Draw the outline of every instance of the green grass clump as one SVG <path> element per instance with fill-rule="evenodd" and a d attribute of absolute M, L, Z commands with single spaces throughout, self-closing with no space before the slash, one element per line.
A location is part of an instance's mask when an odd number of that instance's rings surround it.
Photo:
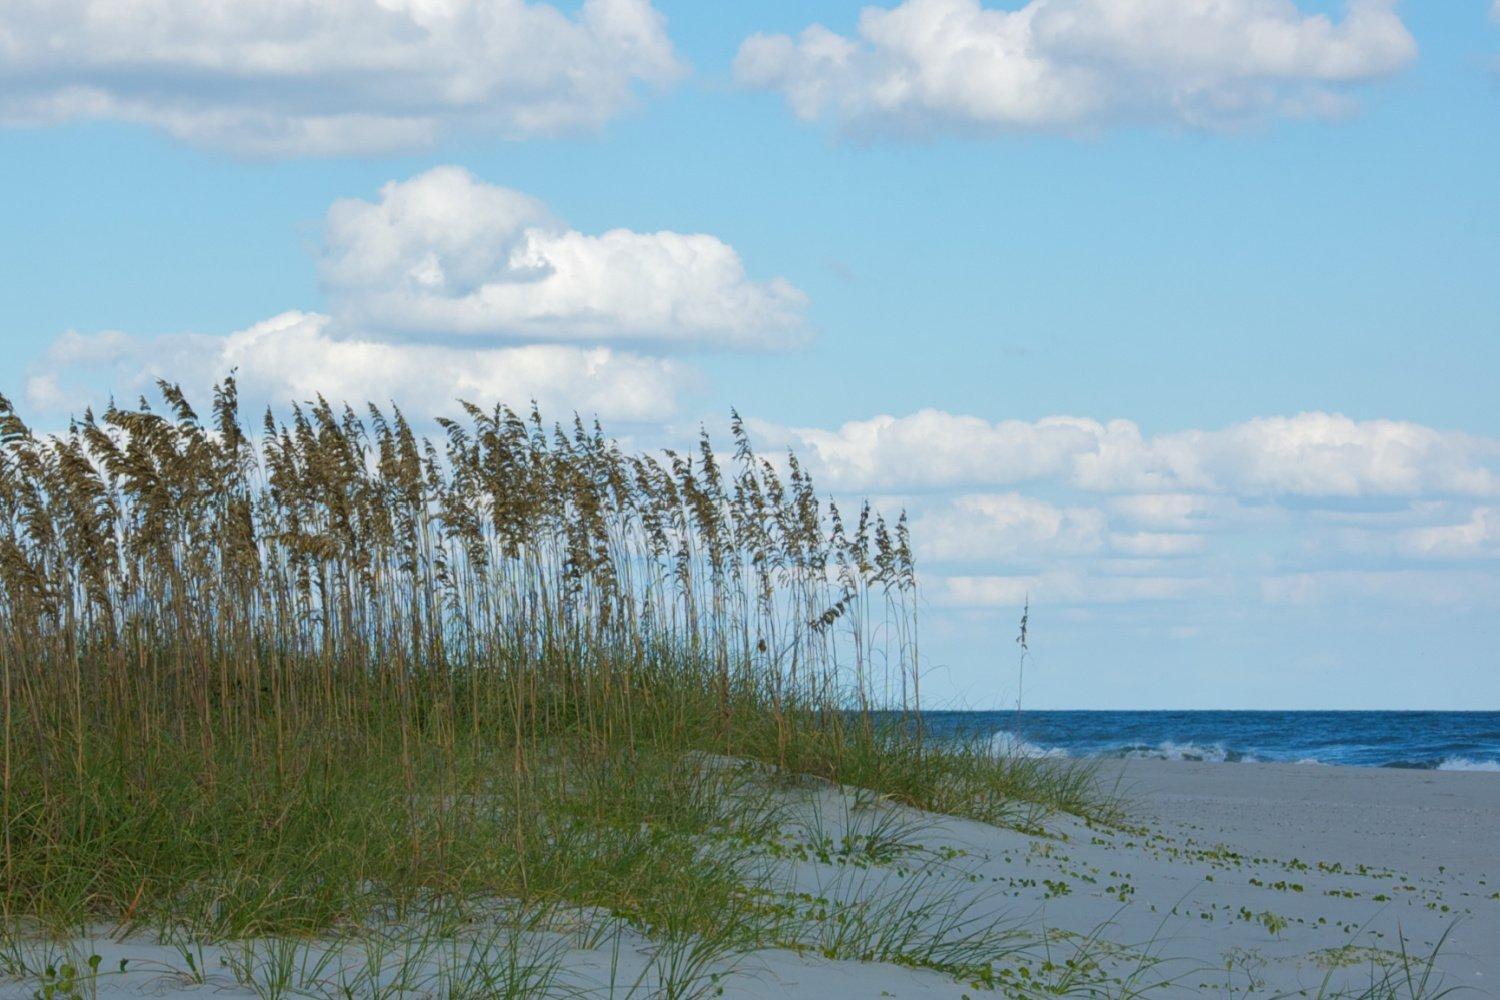
<path fill-rule="evenodd" d="M 286 423 L 267 412 L 258 438 L 242 429 L 233 379 L 216 389 L 211 421 L 201 421 L 174 385 L 161 384 L 167 411 L 112 406 L 55 436 L 34 435 L 0 396 L 0 667 L 4 667 L 0 883 L 6 927 L 74 928 L 92 923 L 225 938 L 343 932 L 418 915 L 453 920 L 498 899 L 532 914 L 587 907 L 669 941 L 709 942 L 711 954 L 793 937 L 765 903 L 755 858 L 786 817 L 764 775 L 816 775 L 925 808 L 1001 822 L 1036 808 L 1095 809 L 1088 773 L 923 739 L 915 575 L 904 516 L 892 526 L 866 505 L 852 522 L 819 497 L 793 455 L 779 468 L 755 456 L 736 417 L 733 459 L 717 455 L 705 435 L 695 454 L 627 455 L 595 426 L 547 427 L 538 415 L 466 407 L 467 423 L 444 421 L 438 442 L 418 438 L 398 411 L 294 407 Z M 707 961 L 686 946 L 668 953 L 681 971 Z M 291 959 L 249 954 L 248 968 Z"/>

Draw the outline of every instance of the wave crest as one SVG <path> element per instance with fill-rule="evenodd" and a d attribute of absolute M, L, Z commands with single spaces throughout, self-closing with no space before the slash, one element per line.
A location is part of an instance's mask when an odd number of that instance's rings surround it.
<path fill-rule="evenodd" d="M 1045 758 L 1066 758 L 1072 755 L 1066 750 L 1054 747 L 1044 747 L 1024 739 L 1009 731 L 999 731 L 992 735 L 990 741 L 990 749 L 993 754 L 1000 757 L 1021 757 L 1038 759 Z"/>
<path fill-rule="evenodd" d="M 1480 760 L 1459 756 L 1450 756 L 1443 759 L 1437 766 L 1437 770 L 1446 771 L 1467 771 L 1500 772 L 1500 761 L 1492 760 Z"/>

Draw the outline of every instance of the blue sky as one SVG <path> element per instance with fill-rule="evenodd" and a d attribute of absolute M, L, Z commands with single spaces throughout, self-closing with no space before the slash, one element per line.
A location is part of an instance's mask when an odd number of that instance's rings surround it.
<path fill-rule="evenodd" d="M 1194 0 L 911 0 L 862 17 L 858 2 L 715 4 L 605 0 L 551 7 L 519 0 L 448 0 L 434 9 L 490 16 L 484 31 L 386 30 L 366 0 L 275 0 L 288 22 L 195 23 L 186 0 L 150 0 L 140 20 L 102 29 L 69 0 L 0 11 L 0 347 L 0 388 L 43 426 L 109 391 L 132 392 L 159 370 L 192 385 L 237 362 L 265 399 L 294 398 L 318 378 L 334 392 L 392 394 L 438 412 L 455 393 L 537 394 L 552 410 L 591 409 L 641 444 L 675 441 L 739 408 L 767 445 L 796 445 L 833 491 L 911 508 L 926 554 L 927 646 L 936 696 L 981 708 L 1014 698 L 1013 623 L 1031 593 L 1036 657 L 1027 702 L 1038 707 L 1500 707 L 1500 195 L 1500 24 L 1485 4 L 1234 0 L 1213 21 Z M 497 247 L 553 269 L 539 285 L 496 257 Z M 268 37 L 291 54 L 269 69 L 254 60 Z M 173 39 L 195 41 L 198 61 L 185 61 Z"/>

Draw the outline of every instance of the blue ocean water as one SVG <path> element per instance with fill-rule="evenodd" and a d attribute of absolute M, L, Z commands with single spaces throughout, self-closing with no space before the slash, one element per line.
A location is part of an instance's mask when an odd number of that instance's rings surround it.
<path fill-rule="evenodd" d="M 961 735 L 990 739 L 998 746 L 1036 755 L 1087 757 L 1143 757 L 1224 762 L 1252 761 L 1500 772 L 1500 712 L 1249 711 L 1024 711 L 923 713 L 928 732 L 936 736 Z"/>

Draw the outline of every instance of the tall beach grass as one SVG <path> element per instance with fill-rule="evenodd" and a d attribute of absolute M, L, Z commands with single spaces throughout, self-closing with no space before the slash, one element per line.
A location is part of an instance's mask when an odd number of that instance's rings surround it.
<path fill-rule="evenodd" d="M 797 941 L 760 886 L 755 850 L 783 820 L 774 783 L 812 776 L 872 790 L 903 803 L 995 821 L 1035 808 L 1092 809 L 1092 790 L 1080 772 L 923 738 L 917 579 L 904 515 L 892 524 L 866 506 L 847 512 L 822 499 L 792 454 L 775 464 L 757 457 L 737 416 L 723 455 L 704 436 L 693 453 L 627 454 L 595 424 L 547 425 L 539 414 L 467 407 L 428 441 L 394 408 L 337 409 L 321 399 L 244 429 L 233 379 L 223 381 L 203 419 L 173 384 L 160 384 L 161 401 L 85 414 L 60 435 L 35 434 L 0 396 L 0 663 L 4 686 L 0 882 L 7 933 L 99 926 L 228 939 L 351 930 L 410 917 L 460 922 L 499 900 L 514 914 L 597 913 L 680 945 L 672 968 L 698 968 L 694 950 Z"/>

